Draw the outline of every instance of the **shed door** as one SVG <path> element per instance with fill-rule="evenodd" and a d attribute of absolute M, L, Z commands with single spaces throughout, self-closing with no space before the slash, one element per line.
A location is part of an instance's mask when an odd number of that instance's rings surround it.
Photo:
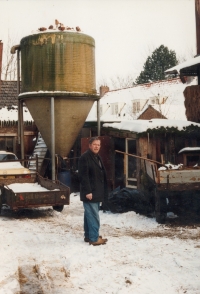
<path fill-rule="evenodd" d="M 108 187 L 109 191 L 112 191 L 114 186 L 114 153 L 115 155 L 114 148 L 114 143 L 111 137 L 107 136 L 98 136 L 101 141 L 101 148 L 99 153 L 101 157 L 106 170 L 107 175 Z M 88 149 L 90 136 L 86 138 L 81 138 L 81 154 L 85 152 Z"/>
<path fill-rule="evenodd" d="M 136 169 L 136 158 L 132 156 L 125 155 L 125 165 L 126 183 L 126 187 L 131 188 L 137 188 Z M 126 153 L 136 155 L 136 141 L 137 140 L 133 139 L 126 138 Z"/>

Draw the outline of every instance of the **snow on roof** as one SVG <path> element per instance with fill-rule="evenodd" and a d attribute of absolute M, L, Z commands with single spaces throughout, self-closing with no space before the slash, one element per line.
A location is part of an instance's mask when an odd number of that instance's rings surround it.
<path fill-rule="evenodd" d="M 177 153 L 181 154 L 179 153 L 187 152 L 200 151 L 200 147 L 186 147 L 182 149 Z"/>
<path fill-rule="evenodd" d="M 152 105 L 153 108 L 165 116 L 167 119 L 171 120 L 175 120 L 177 119 L 177 115 L 179 120 L 187 120 L 186 114 L 186 110 L 184 105 L 173 105 L 173 106 L 169 104 L 163 104 L 161 105 Z M 142 111 L 141 110 L 141 114 L 148 108 L 148 104 L 146 107 L 147 108 Z M 138 116 L 139 118 L 139 115 Z"/>
<path fill-rule="evenodd" d="M 18 121 L 18 107 L 13 105 L 11 109 L 6 107 L 0 109 L 0 121 Z M 27 107 L 23 107 L 23 120 L 26 121 L 33 121 L 33 119 Z"/>
<path fill-rule="evenodd" d="M 189 77 L 184 85 L 179 78 L 178 78 L 140 85 L 136 85 L 130 88 L 123 89 L 111 91 L 107 92 L 100 100 L 100 107 L 102 107 L 102 112 L 100 118 L 102 122 L 129 120 L 137 119 L 145 110 L 148 105 L 152 105 L 156 107 L 155 109 L 159 111 L 158 105 L 152 103 L 152 98 L 159 98 L 160 102 L 159 106 L 161 109 L 163 115 L 169 119 L 186 120 L 185 111 L 184 101 L 185 99 L 183 93 L 186 86 L 198 84 L 196 78 Z M 95 102 L 88 116 L 86 121 L 97 121 L 97 106 Z M 141 108 L 140 112 L 133 114 L 133 101 L 140 103 Z M 118 104 L 118 113 L 114 115 L 112 113 L 112 104 L 116 103 Z M 175 113 L 176 109 L 180 110 Z"/>
<path fill-rule="evenodd" d="M 108 128 L 112 128 L 120 130 L 128 131 L 136 133 L 140 133 L 145 132 L 149 129 L 157 128 L 162 127 L 176 127 L 180 131 L 184 129 L 182 128 L 192 125 L 196 125 L 200 128 L 200 124 L 189 121 L 174 120 L 160 119 L 152 119 L 150 120 L 140 120 L 124 121 L 116 123 L 105 123 L 104 122 L 103 127 Z"/>
<path fill-rule="evenodd" d="M 186 61 L 171 68 L 165 71 L 166 74 L 179 73 L 180 73 L 181 69 L 183 69 L 189 67 L 196 66 L 194 65 L 200 64 L 200 56 L 198 56 L 193 58 L 192 58 Z"/>

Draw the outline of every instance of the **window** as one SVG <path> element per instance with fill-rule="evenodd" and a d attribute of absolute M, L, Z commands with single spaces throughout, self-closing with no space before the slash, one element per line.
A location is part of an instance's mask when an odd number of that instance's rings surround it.
<path fill-rule="evenodd" d="M 114 115 L 118 114 L 118 104 L 116 103 L 112 103 L 111 106 L 111 114 Z"/>
<path fill-rule="evenodd" d="M 15 152 L 14 147 L 14 138 L 12 137 L 0 137 L 0 150 L 3 150 L 11 152 Z"/>
<path fill-rule="evenodd" d="M 136 109 L 137 109 L 136 103 L 133 103 L 133 113 L 136 113 Z"/>
<path fill-rule="evenodd" d="M 150 103 L 153 104 L 158 104 L 159 106 L 160 103 L 159 96 L 155 96 L 150 98 Z"/>
<path fill-rule="evenodd" d="M 139 112 L 140 110 L 140 101 L 137 101 L 133 102 L 133 113 Z"/>

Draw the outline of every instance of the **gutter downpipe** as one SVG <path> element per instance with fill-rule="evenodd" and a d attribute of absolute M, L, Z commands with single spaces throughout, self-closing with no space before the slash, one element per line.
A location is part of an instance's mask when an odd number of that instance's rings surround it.
<path fill-rule="evenodd" d="M 1 82 L 2 68 L 2 62 L 3 48 L 3 44 L 0 40 L 0 91 L 1 89 Z"/>
<path fill-rule="evenodd" d="M 100 136 L 100 130 L 101 132 L 100 123 L 100 99 L 98 99 L 97 102 L 97 135 Z"/>
<path fill-rule="evenodd" d="M 21 151 L 21 158 L 24 159 L 24 133 L 23 118 L 23 100 L 21 100 L 17 99 L 19 100 L 18 105 L 19 113 L 18 113 L 20 116 L 19 120 L 20 124 L 19 128 L 20 130 L 20 135 Z M 22 164 L 24 165 L 24 161 Z"/>
<path fill-rule="evenodd" d="M 51 148 L 52 164 L 52 180 L 55 181 L 55 120 L 54 103 L 54 97 L 51 97 Z"/>
<path fill-rule="evenodd" d="M 18 120 L 19 122 L 20 120 L 20 124 L 18 128 L 19 132 L 19 133 L 18 137 L 20 138 L 19 142 L 21 145 L 21 156 L 23 160 L 25 156 L 24 151 L 24 133 L 23 116 L 23 100 L 20 100 L 18 96 L 18 117 L 19 115 Z M 18 49 L 17 51 L 17 78 L 18 82 L 17 83 L 18 95 L 19 95 L 21 91 L 20 90 L 20 53 Z M 23 164 L 24 166 L 24 161 Z"/>
<path fill-rule="evenodd" d="M 22 145 L 21 146 L 21 158 L 24 159 L 24 137 L 23 120 L 23 101 L 19 99 L 20 89 L 20 48 L 21 50 L 20 45 L 16 45 L 12 47 L 10 52 L 12 53 L 10 54 L 15 54 L 16 50 L 17 52 L 17 86 L 18 104 L 18 144 Z"/>

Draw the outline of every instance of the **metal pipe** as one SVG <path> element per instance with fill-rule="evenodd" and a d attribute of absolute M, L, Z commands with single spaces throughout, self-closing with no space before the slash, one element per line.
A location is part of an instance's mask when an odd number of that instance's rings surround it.
<path fill-rule="evenodd" d="M 0 39 L 0 90 L 1 88 L 1 81 L 2 67 L 2 62 L 3 48 L 3 42 L 2 44 Z"/>
<path fill-rule="evenodd" d="M 97 135 L 100 136 L 100 99 L 98 99 L 97 102 Z"/>
<path fill-rule="evenodd" d="M 54 103 L 54 97 L 51 97 L 51 149 L 52 165 L 52 180 L 55 180 L 55 120 Z"/>
<path fill-rule="evenodd" d="M 23 100 L 19 100 L 19 104 L 20 120 L 20 135 L 21 151 L 21 159 L 24 159 L 24 133 L 23 118 Z"/>
<path fill-rule="evenodd" d="M 19 50 L 17 50 L 17 93 L 18 97 L 20 93 L 20 57 Z M 20 125 L 21 121 L 20 119 L 21 115 L 21 111 L 19 99 L 18 100 L 18 123 L 19 121 L 18 126 L 18 144 L 22 143 L 21 142 L 21 127 Z M 23 108 L 22 109 L 23 111 Z"/>
<path fill-rule="evenodd" d="M 19 97 L 20 91 L 20 52 L 19 54 L 20 49 L 20 45 L 14 45 L 16 46 L 12 46 L 10 52 L 11 54 L 15 54 L 17 50 L 17 94 Z M 21 122 L 21 108 L 19 98 L 18 100 L 18 144 L 22 143 L 21 142 L 21 133 L 20 135 L 21 129 L 21 124 L 20 126 Z"/>

